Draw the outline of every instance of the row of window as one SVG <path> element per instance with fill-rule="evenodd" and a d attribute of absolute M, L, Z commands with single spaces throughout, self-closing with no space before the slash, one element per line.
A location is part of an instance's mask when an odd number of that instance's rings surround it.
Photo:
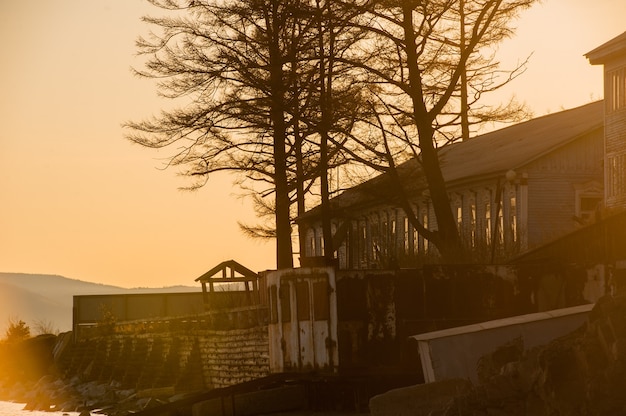
<path fill-rule="evenodd" d="M 491 200 L 486 200 L 480 212 L 482 219 L 479 219 L 479 208 L 474 200 L 470 201 L 468 205 L 469 214 L 468 216 L 469 220 L 467 226 L 462 203 L 457 203 L 456 209 L 457 227 L 463 240 L 473 249 L 477 248 L 481 245 L 489 247 L 494 240 L 497 245 L 502 245 L 507 242 L 514 246 L 518 241 L 517 199 L 515 195 L 510 195 L 505 201 L 498 201 L 494 204 Z M 505 209 L 507 217 L 505 221 Z"/>
<path fill-rule="evenodd" d="M 403 256 L 412 256 L 420 254 L 428 254 L 430 248 L 429 241 L 420 234 L 417 228 L 413 227 L 399 209 L 392 212 L 382 212 L 357 221 L 352 232 L 356 234 L 347 239 L 345 250 L 355 261 L 363 266 Z M 518 242 L 518 220 L 516 196 L 514 192 L 498 203 L 486 198 L 481 206 L 475 202 L 477 198 L 473 198 L 464 205 L 461 199 L 457 199 L 455 207 L 458 227 L 462 239 L 471 250 L 491 246 L 494 240 L 498 247 L 509 246 L 514 247 Z M 324 255 L 323 240 L 319 233 L 313 233 L 309 236 L 308 255 Z M 436 229 L 436 225 L 429 221 L 429 210 L 427 206 L 418 209 L 418 218 L 426 229 Z"/>
<path fill-rule="evenodd" d="M 526 219 L 521 225 L 519 216 L 521 211 L 517 197 L 518 187 L 507 185 L 501 194 L 491 189 L 483 189 L 453 196 L 452 203 L 460 236 L 466 247 L 474 251 L 478 258 L 488 255 L 510 255 L 528 246 L 528 237 Z M 422 256 L 431 254 L 432 250 L 428 240 L 411 223 L 402 210 L 389 208 L 367 214 L 352 222 L 347 235 L 342 241 L 342 247 L 337 247 L 339 262 L 344 267 L 377 267 L 391 265 L 411 264 Z M 575 193 L 571 214 L 563 213 L 567 219 L 574 218 L 572 224 L 586 224 L 594 221 L 602 205 L 604 191 L 601 183 L 592 181 L 587 183 L 574 185 Z M 607 159 L 607 190 L 608 196 L 626 195 L 626 154 L 612 156 Z M 324 255 L 324 250 L 321 230 L 310 229 L 306 252 L 308 256 Z M 437 226 L 432 209 L 427 202 L 414 208 L 417 217 L 426 229 L 436 230 Z"/>

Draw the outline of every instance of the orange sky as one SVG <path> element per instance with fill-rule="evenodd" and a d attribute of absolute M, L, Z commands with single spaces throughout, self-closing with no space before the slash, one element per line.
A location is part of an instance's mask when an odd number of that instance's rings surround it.
<path fill-rule="evenodd" d="M 127 120 L 138 120 L 157 112 L 166 103 L 157 97 L 153 83 L 133 77 L 129 66 L 139 64 L 133 44 L 137 36 L 148 32 L 140 17 L 153 9 L 146 2 L 135 0 L 21 0 L 0 2 L 0 32 L 2 59 L 0 66 L 0 196 L 0 272 L 50 273 L 83 280 L 129 287 L 194 284 L 194 279 L 221 261 L 234 259 L 255 270 L 271 269 L 275 266 L 274 244 L 251 241 L 239 232 L 237 220 L 255 221 L 250 205 L 236 198 L 237 190 L 228 176 L 213 176 L 205 187 L 194 194 L 176 190 L 185 183 L 173 170 L 159 170 L 167 152 L 154 152 L 132 145 L 124 139 L 120 124 Z M 602 98 L 602 68 L 589 66 L 583 54 L 626 30 L 626 1 L 617 0 L 544 0 L 519 19 L 517 36 L 501 47 L 502 61 L 513 63 L 533 52 L 528 71 L 504 92 L 526 102 L 537 116 Z"/>

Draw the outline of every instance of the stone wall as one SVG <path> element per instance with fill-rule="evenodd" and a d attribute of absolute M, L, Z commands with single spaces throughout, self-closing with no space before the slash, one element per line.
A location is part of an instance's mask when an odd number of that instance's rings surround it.
<path fill-rule="evenodd" d="M 223 387 L 240 383 L 265 376 L 269 374 L 268 330 L 267 326 L 229 331 L 214 331 L 201 339 L 201 348 L 203 359 L 203 371 L 205 375 L 205 379 L 210 381 L 206 386 L 214 388 Z"/>
<path fill-rule="evenodd" d="M 167 320 L 125 322 L 84 329 L 60 360 L 62 369 L 67 377 L 80 376 L 84 381 L 117 382 L 124 388 L 143 390 L 148 389 L 171 388 L 175 391 L 190 391 L 223 387 L 269 375 L 268 335 L 266 321 L 266 309 L 258 307 Z"/>

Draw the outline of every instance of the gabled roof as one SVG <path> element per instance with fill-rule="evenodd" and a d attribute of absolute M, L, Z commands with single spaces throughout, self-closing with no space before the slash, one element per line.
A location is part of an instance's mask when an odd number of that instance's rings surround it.
<path fill-rule="evenodd" d="M 249 269 L 237 262 L 233 260 L 229 260 L 221 263 L 211 269 L 195 280 L 201 282 L 206 282 L 210 280 L 215 277 L 215 275 L 221 272 L 221 276 L 219 277 L 226 280 L 235 278 L 235 279 L 239 278 L 234 274 L 238 273 L 245 278 L 253 278 L 255 279 L 259 276 L 255 272 Z"/>
<path fill-rule="evenodd" d="M 603 127 L 603 101 L 597 101 L 579 107 L 540 117 L 476 137 L 468 141 L 458 143 L 444 147 L 439 151 L 441 167 L 444 178 L 449 185 L 476 178 L 502 175 L 509 170 L 521 167 L 591 132 Z M 391 180 L 390 175 L 381 174 L 344 192 L 331 200 L 331 209 L 337 214 L 346 208 L 378 203 L 382 200 L 393 200 L 394 196 L 386 182 Z M 407 192 L 419 192 L 427 187 L 421 170 L 421 166 L 415 159 L 398 166 L 398 172 Z M 303 219 L 318 216 L 320 207 L 316 207 L 299 217 Z"/>
<path fill-rule="evenodd" d="M 626 31 L 620 35 L 612 39 L 589 52 L 585 54 L 592 65 L 602 64 L 617 56 L 626 54 Z"/>

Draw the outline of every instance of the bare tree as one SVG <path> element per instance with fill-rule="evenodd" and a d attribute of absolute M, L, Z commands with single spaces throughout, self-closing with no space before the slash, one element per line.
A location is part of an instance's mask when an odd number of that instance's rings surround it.
<path fill-rule="evenodd" d="M 371 111 L 377 117 L 362 120 L 365 126 L 379 128 L 378 140 L 357 139 L 362 151 L 352 153 L 353 157 L 375 169 L 389 173 L 397 202 L 404 210 L 412 225 L 436 246 L 444 261 L 464 261 L 465 251 L 460 238 L 441 169 L 438 150 L 442 146 L 464 137 L 469 137 L 470 128 L 487 122 L 516 120 L 525 115 L 523 107 L 511 102 L 496 108 L 482 106 L 479 101 L 484 95 L 501 87 L 523 72 L 524 63 L 510 71 L 500 70 L 493 54 L 495 46 L 513 32 L 509 24 L 519 11 L 530 6 L 535 0 L 430 0 L 418 1 L 382 0 L 365 1 L 357 5 L 363 12 L 354 21 L 355 25 L 366 28 L 369 32 L 368 42 L 359 45 L 368 49 L 364 52 L 369 58 L 356 64 L 366 75 L 366 85 L 370 94 Z M 400 163 L 414 158 L 420 165 L 425 177 L 437 224 L 436 232 L 424 227 L 415 214 L 397 169 Z"/>
<path fill-rule="evenodd" d="M 50 334 L 57 335 L 59 334 L 59 329 L 55 325 L 53 321 L 42 319 L 38 319 L 33 322 L 33 326 L 34 332 L 38 335 Z"/>
<path fill-rule="evenodd" d="M 132 141 L 146 147 L 174 149 L 167 165 L 180 167 L 182 175 L 197 179 L 188 187 L 194 189 L 204 185 L 210 174 L 225 171 L 241 172 L 253 184 L 272 184 L 265 196 L 273 195 L 272 208 L 274 215 L 277 268 L 292 268 L 289 163 L 293 143 L 290 131 L 289 91 L 295 80 L 289 53 L 305 47 L 311 29 L 296 22 L 300 1 L 231 1 L 207 0 L 201 1 L 151 0 L 152 4 L 170 13 L 164 17 L 145 17 L 145 21 L 158 28 L 160 33 L 138 41 L 139 53 L 148 57 L 145 70 L 136 71 L 138 75 L 159 80 L 159 91 L 165 98 L 185 99 L 183 107 L 164 112 L 151 120 L 126 123 L 132 131 L 127 137 Z"/>
<path fill-rule="evenodd" d="M 516 12 L 535 0 L 485 0 L 475 1 L 429 0 L 418 2 L 367 0 L 352 2 L 288 0 L 193 0 L 149 0 L 166 14 L 162 17 L 145 17 L 145 21 L 159 30 L 138 42 L 139 53 L 147 57 L 146 66 L 138 75 L 159 80 L 159 92 L 165 97 L 182 101 L 181 106 L 146 121 L 127 123 L 129 139 L 145 147 L 173 149 L 168 164 L 192 179 L 191 190 L 203 186 L 211 173 L 227 171 L 241 173 L 240 185 L 252 194 L 259 214 L 273 217 L 267 224 L 241 226 L 250 235 L 276 238 L 277 268 L 292 267 L 291 227 L 295 205 L 299 214 L 306 209 L 305 198 L 314 189 L 319 189 L 324 221 L 325 254 L 333 256 L 328 207 L 329 194 L 328 171 L 335 166 L 354 161 L 397 175 L 396 165 L 410 157 L 420 161 L 426 176 L 439 228 L 436 232 L 425 228 L 413 214 L 400 181 L 394 183 L 412 224 L 436 245 L 444 257 L 457 256 L 461 248 L 439 164 L 437 148 L 460 137 L 459 126 L 466 138 L 472 125 L 519 116 L 519 108 L 510 105 L 495 109 L 478 106 L 479 98 L 519 75 L 518 67 L 502 81 L 497 81 L 497 62 L 484 52 L 512 32 L 507 25 Z"/>

